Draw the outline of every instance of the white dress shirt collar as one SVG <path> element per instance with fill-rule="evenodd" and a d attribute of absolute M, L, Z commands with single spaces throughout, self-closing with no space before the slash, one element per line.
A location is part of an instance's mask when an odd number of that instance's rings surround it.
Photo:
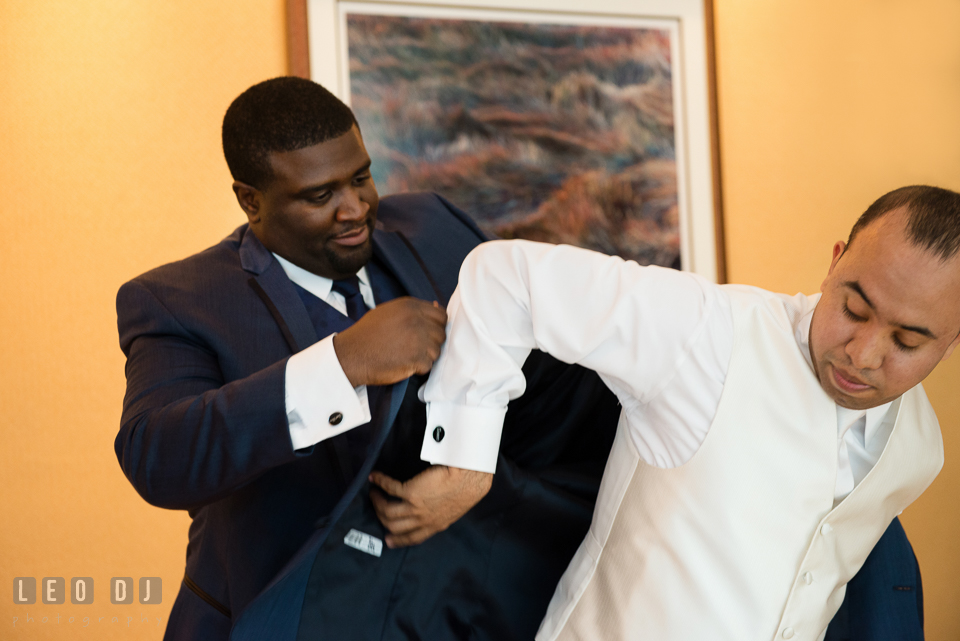
<path fill-rule="evenodd" d="M 290 280 L 323 301 L 327 301 L 331 291 L 333 283 L 331 279 L 310 272 L 273 253 Z M 361 289 L 370 287 L 368 276 L 364 265 L 358 272 L 357 275 L 361 285 Z"/>
<path fill-rule="evenodd" d="M 867 449 L 871 449 L 873 441 L 882 426 L 888 419 L 894 418 L 888 415 L 893 405 L 899 399 L 896 399 L 885 404 L 866 410 L 866 422 L 864 430 L 864 444 Z M 884 430 L 884 444 L 889 436 L 889 430 Z"/>

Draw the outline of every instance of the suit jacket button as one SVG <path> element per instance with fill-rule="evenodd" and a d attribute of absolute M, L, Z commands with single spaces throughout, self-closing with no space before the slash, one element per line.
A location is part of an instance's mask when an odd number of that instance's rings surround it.
<path fill-rule="evenodd" d="M 343 414 L 340 412 L 335 412 L 330 415 L 329 420 L 330 425 L 337 425 L 341 423 L 343 419 Z"/>
<path fill-rule="evenodd" d="M 434 430 L 432 434 L 434 440 L 438 443 L 442 441 L 444 437 L 445 433 L 444 429 L 440 426 L 437 426 Z"/>

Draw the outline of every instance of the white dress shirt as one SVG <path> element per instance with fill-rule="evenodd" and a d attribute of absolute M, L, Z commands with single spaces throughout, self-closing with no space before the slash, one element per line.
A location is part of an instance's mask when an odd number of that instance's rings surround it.
<path fill-rule="evenodd" d="M 303 449 L 370 421 L 371 415 L 365 386 L 354 388 L 345 375 L 333 347 L 333 334 L 289 358 L 285 371 L 285 404 L 293 450 Z M 347 316 L 346 301 L 341 294 L 332 290 L 333 280 L 312 273 L 274 254 L 290 280 Z M 368 308 L 373 309 L 376 305 L 365 267 L 358 271 L 360 292 Z M 330 418 L 338 414 L 343 418 L 334 424 Z"/>
<path fill-rule="evenodd" d="M 429 407 L 422 457 L 429 462 L 493 473 L 507 401 L 523 393 L 525 384 L 520 367 L 532 348 L 539 348 L 564 361 L 595 369 L 621 401 L 631 439 L 645 463 L 662 468 L 677 467 L 691 459 L 705 439 L 718 407 L 733 347 L 734 333 L 730 301 L 723 288 L 696 275 L 658 267 L 646 267 L 582 249 L 522 241 L 497 241 L 480 245 L 463 263 L 459 286 L 448 307 L 447 342 L 422 394 Z M 896 419 L 888 404 L 858 413 L 838 406 L 838 474 L 834 499 L 841 501 L 875 465 Z M 792 310 L 797 344 L 812 370 L 808 330 L 819 295 L 809 296 L 783 297 Z M 441 441 L 434 439 L 436 426 L 443 428 Z"/>

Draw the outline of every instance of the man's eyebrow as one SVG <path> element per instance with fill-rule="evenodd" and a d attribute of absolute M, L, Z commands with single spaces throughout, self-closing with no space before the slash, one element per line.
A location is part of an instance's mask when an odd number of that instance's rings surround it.
<path fill-rule="evenodd" d="M 937 338 L 928 328 L 920 326 L 913 326 L 901 324 L 897 324 L 897 326 L 905 330 L 923 335 L 931 339 L 935 339 Z"/>
<path fill-rule="evenodd" d="M 301 198 L 307 197 L 315 193 L 333 188 L 337 183 L 338 181 L 334 180 L 329 182 L 317 185 L 313 185 L 305 188 L 296 193 L 294 197 Z M 368 160 L 352 174 L 353 177 L 369 171 L 372 161 Z"/>
<path fill-rule="evenodd" d="M 875 310 L 875 306 L 863 290 L 858 281 L 848 281 L 843 283 L 843 286 L 852 290 L 858 294 L 867 304 L 870 308 Z M 936 339 L 936 337 L 928 328 L 921 326 L 917 326 L 907 325 L 899 323 L 895 323 L 896 326 L 908 331 L 920 334 L 932 339 Z"/>
<path fill-rule="evenodd" d="M 843 283 L 843 286 L 853 290 L 855 292 L 865 301 L 870 308 L 875 310 L 875 306 L 863 290 L 859 283 L 856 281 L 847 281 Z"/>

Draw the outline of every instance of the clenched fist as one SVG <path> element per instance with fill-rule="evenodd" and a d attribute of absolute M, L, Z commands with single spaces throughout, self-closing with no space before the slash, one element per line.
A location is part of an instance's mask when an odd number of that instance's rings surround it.
<path fill-rule="evenodd" d="M 334 337 L 333 345 L 343 371 L 353 386 L 392 384 L 416 374 L 427 374 L 438 357 L 445 337 L 446 312 L 437 302 L 430 303 L 411 297 L 403 297 L 382 304 L 369 311 L 355 324 Z"/>

